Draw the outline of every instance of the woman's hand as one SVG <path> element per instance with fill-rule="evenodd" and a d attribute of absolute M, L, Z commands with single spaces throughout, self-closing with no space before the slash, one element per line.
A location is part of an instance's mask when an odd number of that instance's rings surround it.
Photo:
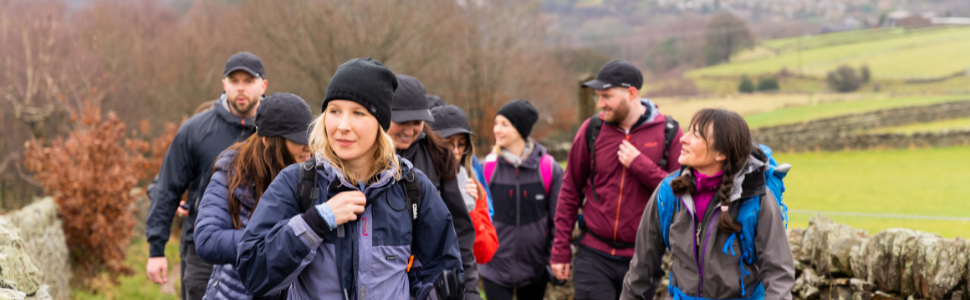
<path fill-rule="evenodd" d="M 471 180 L 469 180 L 465 187 L 466 189 L 466 193 L 468 193 L 471 197 L 477 201 L 479 198 L 478 186 L 476 182 Z"/>
<path fill-rule="evenodd" d="M 362 192 L 356 191 L 349 191 L 347 192 L 341 192 L 324 204 L 329 206 L 332 212 L 334 213 L 336 221 L 336 225 L 341 225 L 348 222 L 357 220 L 357 215 L 365 212 L 366 198 Z"/>

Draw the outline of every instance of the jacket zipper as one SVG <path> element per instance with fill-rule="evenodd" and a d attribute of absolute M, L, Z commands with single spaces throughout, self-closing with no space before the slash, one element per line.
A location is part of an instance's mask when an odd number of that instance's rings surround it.
<path fill-rule="evenodd" d="M 713 231 L 714 221 L 720 212 L 719 210 L 715 210 L 713 215 L 709 222 L 709 226 L 704 242 L 703 247 L 700 251 L 700 258 L 698 261 L 698 265 L 700 273 L 700 280 L 698 284 L 698 297 L 702 297 L 701 294 L 704 278 L 704 268 L 706 256 L 706 251 L 709 239 L 712 231 Z"/>
<path fill-rule="evenodd" d="M 620 211 L 622 200 L 624 183 L 625 179 L 626 167 L 624 167 L 622 172 L 620 185 L 620 189 L 617 206 L 615 222 L 613 240 L 615 244 L 617 242 L 618 224 L 620 217 Z M 616 248 L 612 248 L 611 255 L 616 255 Z M 630 135 L 626 133 L 625 140 L 628 142 L 630 138 Z"/>
<path fill-rule="evenodd" d="M 520 207 L 521 198 L 518 193 L 521 191 L 519 179 L 519 167 L 514 165 L 516 174 L 516 193 L 515 191 L 516 197 L 516 221 L 515 240 L 518 241 L 518 229 L 520 225 L 520 218 L 521 214 Z M 512 268 L 513 270 L 513 278 L 518 279 L 518 273 L 516 268 Z M 514 251 L 514 261 L 518 261 L 517 255 L 519 251 Z"/>

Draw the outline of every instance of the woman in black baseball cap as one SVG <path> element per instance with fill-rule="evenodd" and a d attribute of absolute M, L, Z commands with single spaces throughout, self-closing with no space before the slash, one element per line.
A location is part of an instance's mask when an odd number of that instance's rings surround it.
<path fill-rule="evenodd" d="M 216 161 L 211 178 L 199 205 L 194 235 L 197 252 L 204 261 L 213 264 L 213 271 L 206 289 L 205 299 L 252 299 L 252 295 L 244 288 L 235 269 L 236 247 L 246 226 L 268 186 L 284 168 L 292 164 L 304 162 L 310 158 L 307 136 L 309 125 L 313 120 L 312 112 L 303 99 L 296 95 L 285 93 L 275 93 L 263 99 L 257 109 L 255 120 L 257 132 L 245 141 L 234 144 L 220 154 Z"/>

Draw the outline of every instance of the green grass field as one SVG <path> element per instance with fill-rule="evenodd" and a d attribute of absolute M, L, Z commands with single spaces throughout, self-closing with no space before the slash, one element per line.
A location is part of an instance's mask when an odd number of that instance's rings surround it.
<path fill-rule="evenodd" d="M 175 300 L 180 298 L 176 295 L 163 293 L 158 286 L 148 279 L 145 268 L 149 252 L 148 242 L 140 241 L 128 246 L 126 261 L 128 265 L 135 273 L 131 276 L 123 276 L 119 278 L 120 284 L 116 286 L 103 286 L 98 293 L 92 293 L 81 290 L 72 290 L 72 298 L 77 300 L 140 299 L 168 299 Z M 169 266 L 169 273 L 177 271 L 172 268 L 180 264 L 179 255 L 179 245 L 177 240 L 168 242 L 165 251 Z M 178 280 L 174 284 L 174 290 L 177 294 L 181 290 Z M 105 280 L 100 284 L 108 285 Z M 180 278 L 176 275 L 169 278 Z"/>
<path fill-rule="evenodd" d="M 695 70 L 688 73 L 690 77 L 697 78 L 705 76 L 730 76 L 744 74 L 752 75 L 776 72 L 784 68 L 809 75 L 821 76 L 843 64 L 857 66 L 863 64 L 868 64 L 875 79 L 890 79 L 935 77 L 947 75 L 970 68 L 970 56 L 962 55 L 960 51 L 970 45 L 970 27 L 949 27 L 907 32 L 889 31 L 876 31 L 874 35 L 869 31 L 851 32 L 813 37 L 809 45 L 804 44 L 806 38 L 802 38 L 802 51 L 782 51 L 778 54 L 758 59 L 752 59 Z M 798 37 L 783 40 L 763 42 L 769 47 L 780 49 L 797 46 Z"/>
<path fill-rule="evenodd" d="M 933 96 L 888 98 L 882 97 L 869 100 L 859 100 L 839 102 L 832 102 L 815 105 L 800 106 L 744 116 L 751 128 L 756 128 L 776 125 L 796 123 L 848 114 L 859 113 L 891 108 L 924 105 L 954 101 L 961 101 L 970 100 L 970 96 L 964 95 L 951 95 L 947 96 Z"/>
<path fill-rule="evenodd" d="M 930 149 L 788 154 L 780 153 L 774 155 L 779 162 L 791 163 L 794 167 L 785 180 L 786 186 L 785 201 L 791 210 L 830 211 L 958 217 L 970 217 L 970 201 L 966 201 L 966 195 L 970 195 L 970 185 L 964 168 L 955 166 L 970 166 L 970 147 L 951 147 Z M 896 219 L 840 216 L 830 216 L 833 220 L 867 230 L 872 234 L 887 228 L 901 227 L 936 233 L 949 238 L 958 236 L 970 237 L 970 222 Z M 811 214 L 790 214 L 790 228 L 806 228 Z"/>

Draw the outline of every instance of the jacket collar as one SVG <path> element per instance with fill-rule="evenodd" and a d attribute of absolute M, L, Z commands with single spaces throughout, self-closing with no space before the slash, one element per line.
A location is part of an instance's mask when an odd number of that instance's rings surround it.
<path fill-rule="evenodd" d="M 217 101 L 212 110 L 215 111 L 216 115 L 226 122 L 241 127 L 248 129 L 255 129 L 255 124 L 253 118 L 241 118 L 231 113 L 228 102 L 227 96 L 224 92 Z"/>
<path fill-rule="evenodd" d="M 366 194 L 372 190 L 380 189 L 392 185 L 398 181 L 393 178 L 397 170 L 393 167 L 383 171 L 376 175 L 378 178 L 376 182 L 361 189 L 360 183 L 351 183 L 347 181 L 343 173 L 339 170 L 329 161 L 324 159 L 319 154 L 314 156 L 318 173 L 322 177 L 331 184 L 331 190 L 335 187 L 342 189 L 347 189 L 356 191 L 360 191 Z M 397 155 L 400 165 L 400 169 L 402 176 L 407 175 L 413 167 L 411 162 Z"/>
<path fill-rule="evenodd" d="M 526 147 L 523 152 L 525 156 L 524 158 L 518 157 L 503 149 L 501 155 L 504 161 L 511 164 L 516 167 L 523 167 L 533 169 L 538 169 L 541 162 L 541 158 L 548 152 L 545 148 L 530 137 L 526 143 Z"/>
<path fill-rule="evenodd" d="M 656 116 L 659 115 L 659 111 L 657 105 L 649 99 L 645 98 L 640 98 L 640 104 L 644 106 L 646 110 L 632 127 L 630 131 L 635 130 L 643 125 L 652 123 L 656 120 Z M 615 127 L 619 128 L 618 124 L 611 122 L 607 122 Z"/>

